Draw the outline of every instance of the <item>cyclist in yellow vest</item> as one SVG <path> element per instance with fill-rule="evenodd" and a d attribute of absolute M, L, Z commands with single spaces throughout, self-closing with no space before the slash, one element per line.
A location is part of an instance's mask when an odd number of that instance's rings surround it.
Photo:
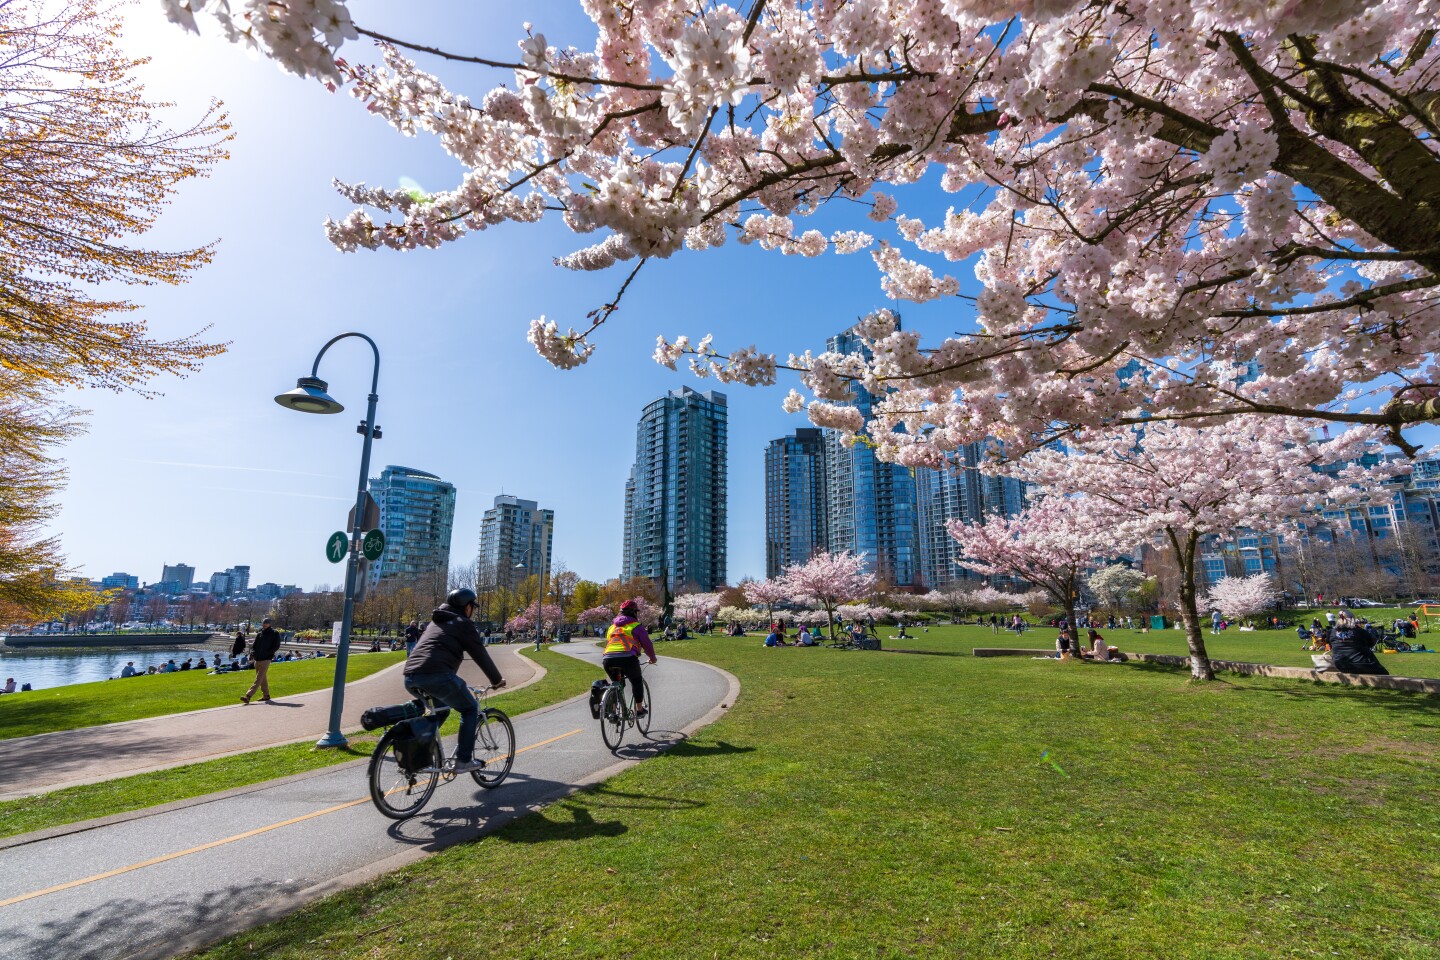
<path fill-rule="evenodd" d="M 640 654 L 646 655 L 650 664 L 657 662 L 652 642 L 645 627 L 637 621 L 639 609 L 637 600 L 628 600 L 621 606 L 619 615 L 608 629 L 602 660 L 602 667 L 611 680 L 628 679 L 632 689 L 637 715 L 644 716 L 648 707 L 643 703 L 644 691 L 640 661 Z"/>

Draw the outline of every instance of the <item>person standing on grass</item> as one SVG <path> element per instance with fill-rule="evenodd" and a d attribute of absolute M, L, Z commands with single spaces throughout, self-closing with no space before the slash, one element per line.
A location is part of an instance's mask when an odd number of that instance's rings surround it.
<path fill-rule="evenodd" d="M 272 702 L 268 682 L 268 670 L 280 646 L 280 636 L 273 628 L 271 618 L 265 618 L 252 646 L 251 654 L 254 662 L 256 677 L 248 692 L 240 698 L 241 702 L 248 705 L 257 690 L 262 693 L 262 702 Z"/>
<path fill-rule="evenodd" d="M 243 629 L 238 629 L 230 651 L 232 657 L 236 657 L 245 651 L 247 639 Z"/>

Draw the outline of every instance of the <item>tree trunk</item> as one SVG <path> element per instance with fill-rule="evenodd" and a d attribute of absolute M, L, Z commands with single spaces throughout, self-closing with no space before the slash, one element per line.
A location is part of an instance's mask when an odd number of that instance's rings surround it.
<path fill-rule="evenodd" d="M 1167 531 L 1170 535 L 1181 573 L 1179 592 L 1182 616 L 1190 657 L 1191 681 L 1214 681 L 1214 672 L 1204 642 L 1196 598 L 1195 555 L 1199 535 L 1194 531 L 1190 532 L 1183 547 L 1173 532 Z"/>

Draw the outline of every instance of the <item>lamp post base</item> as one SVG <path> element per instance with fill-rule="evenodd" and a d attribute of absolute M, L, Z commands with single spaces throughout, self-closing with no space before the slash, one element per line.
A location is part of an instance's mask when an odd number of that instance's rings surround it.
<path fill-rule="evenodd" d="M 321 748 L 337 748 L 347 746 L 349 741 L 341 732 L 332 730 L 316 742 L 316 747 Z"/>

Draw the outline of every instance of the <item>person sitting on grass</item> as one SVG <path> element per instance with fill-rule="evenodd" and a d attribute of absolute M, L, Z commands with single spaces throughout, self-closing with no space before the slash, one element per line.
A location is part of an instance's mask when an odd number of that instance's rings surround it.
<path fill-rule="evenodd" d="M 1088 638 L 1091 645 L 1091 656 L 1095 661 L 1106 662 L 1111 661 L 1112 655 L 1119 652 L 1117 647 L 1109 646 L 1103 637 L 1097 630 L 1091 629 L 1088 634 Z"/>
<path fill-rule="evenodd" d="M 789 646 L 779 629 L 778 624 L 773 624 L 770 632 L 765 639 L 764 646 L 768 648 L 772 647 Z"/>
<path fill-rule="evenodd" d="M 814 646 L 815 642 L 811 633 L 807 625 L 802 624 L 797 637 L 796 646 Z"/>
<path fill-rule="evenodd" d="M 1375 655 L 1376 638 L 1362 625 L 1358 624 L 1348 611 L 1342 609 L 1336 617 L 1336 624 L 1330 635 L 1330 647 L 1334 671 L 1342 673 L 1380 675 L 1388 675 L 1388 672 Z"/>
<path fill-rule="evenodd" d="M 1072 659 L 1072 654 L 1078 653 L 1078 646 L 1074 643 L 1068 626 L 1061 626 L 1056 643 L 1057 659 L 1064 661 Z"/>

